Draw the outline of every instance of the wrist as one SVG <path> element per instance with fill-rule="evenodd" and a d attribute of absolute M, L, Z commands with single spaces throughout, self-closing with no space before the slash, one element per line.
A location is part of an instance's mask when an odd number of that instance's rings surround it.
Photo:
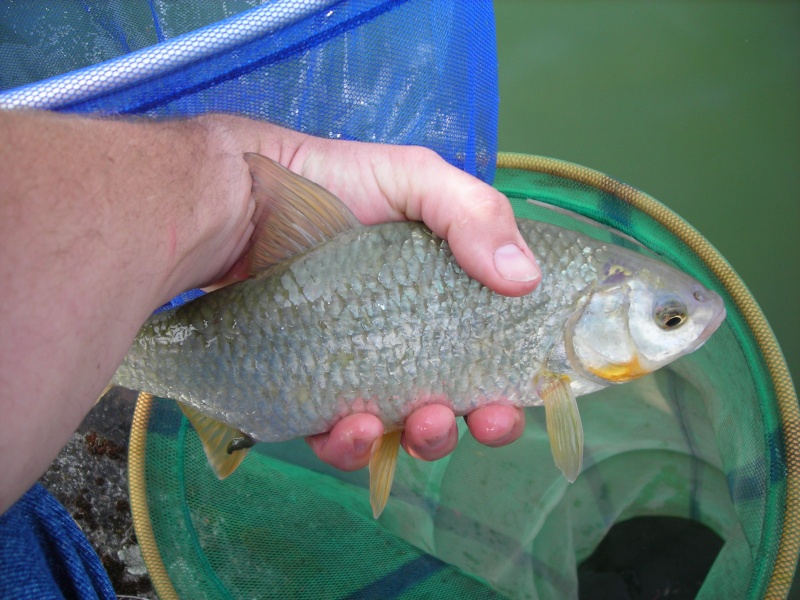
<path fill-rule="evenodd" d="M 249 202 L 251 184 L 239 140 L 221 120 L 209 116 L 181 122 L 181 131 L 176 141 L 179 148 L 174 171 L 182 175 L 181 192 L 164 197 L 175 209 L 164 222 L 160 232 L 168 260 L 168 271 L 165 283 L 165 296 L 171 297 L 187 289 L 204 285 L 221 276 L 236 259 L 245 242 L 251 217 Z"/>
<path fill-rule="evenodd" d="M 230 115 L 210 114 L 185 121 L 191 140 L 186 144 L 202 150 L 192 154 L 190 172 L 194 171 L 191 216 L 186 215 L 172 223 L 170 229 L 163 232 L 167 238 L 177 234 L 183 241 L 174 259 L 169 286 L 171 297 L 187 289 L 206 286 L 223 277 L 246 251 L 253 231 L 254 204 L 251 194 L 252 180 L 244 158 L 244 153 L 253 152 L 265 155 L 288 166 L 308 136 L 270 124 Z"/>

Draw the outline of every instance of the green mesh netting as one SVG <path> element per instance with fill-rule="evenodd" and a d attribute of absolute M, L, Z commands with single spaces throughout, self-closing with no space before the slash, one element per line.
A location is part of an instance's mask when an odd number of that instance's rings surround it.
<path fill-rule="evenodd" d="M 685 222 L 646 195 L 594 171 L 548 159 L 508 154 L 500 157 L 495 185 L 510 198 L 519 217 L 543 219 L 645 252 L 654 252 L 724 296 L 729 318 L 701 350 L 648 377 L 579 399 L 586 439 L 584 469 L 576 482 L 569 486 L 552 463 L 542 410 L 530 409 L 523 438 L 505 448 L 489 449 L 462 434 L 458 449 L 445 459 L 430 464 L 401 456 L 390 502 L 378 522 L 370 514 L 366 472 L 344 474 L 319 463 L 302 441 L 257 446 L 238 471 L 221 483 L 211 473 L 196 435 L 172 401 L 141 399 L 133 427 L 130 462 L 132 503 L 138 538 L 159 595 L 163 598 L 574 598 L 578 596 L 577 564 L 591 554 L 614 523 L 640 515 L 679 516 L 706 524 L 725 541 L 698 598 L 781 598 L 788 593 L 800 543 L 800 423 L 796 395 L 780 351 L 758 307 L 728 264 Z M 530 198 L 589 216 L 585 221 L 529 203 Z M 642 248 L 597 223 L 612 226 L 647 246 Z"/>

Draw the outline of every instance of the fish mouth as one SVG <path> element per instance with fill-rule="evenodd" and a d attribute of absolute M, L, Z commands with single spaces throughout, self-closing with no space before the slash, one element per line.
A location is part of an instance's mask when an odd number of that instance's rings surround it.
<path fill-rule="evenodd" d="M 709 321 L 704 329 L 698 337 L 697 342 L 692 348 L 692 351 L 697 349 L 704 345 L 711 336 L 721 325 L 726 318 L 727 314 L 723 299 L 717 293 L 711 292 L 714 305 L 712 308 L 712 317 Z"/>
<path fill-rule="evenodd" d="M 701 336 L 707 340 L 717 329 L 722 323 L 726 319 L 727 313 L 721 298 L 720 299 L 720 308 L 717 314 L 713 320 L 709 323 Z"/>

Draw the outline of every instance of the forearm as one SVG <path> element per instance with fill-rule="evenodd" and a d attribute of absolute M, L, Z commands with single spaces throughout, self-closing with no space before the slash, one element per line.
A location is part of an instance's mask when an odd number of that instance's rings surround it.
<path fill-rule="evenodd" d="M 153 309 L 184 289 L 204 283 L 223 273 L 247 237 L 249 180 L 244 161 L 226 148 L 227 139 L 201 122 L 137 123 L 70 118 L 44 113 L 0 113 L 0 351 L 0 478 L 0 512 L 32 483 L 67 440 L 110 379 L 141 324 Z M 216 238 L 230 240 L 227 246 L 212 243 Z"/>
<path fill-rule="evenodd" d="M 244 118 L 218 115 L 171 122 L 98 121 L 43 113 L 0 113 L 0 435 L 0 513 L 25 491 L 55 457 L 112 376 L 142 323 L 154 308 L 185 289 L 211 283 L 230 271 L 242 275 L 234 263 L 242 256 L 262 210 L 255 211 L 244 152 L 259 152 L 326 188 L 343 199 L 359 220 L 367 225 L 406 218 L 424 221 L 433 231 L 447 239 L 459 264 L 467 273 L 500 294 L 521 295 L 532 291 L 542 275 L 515 224 L 509 202 L 496 190 L 453 167 L 427 149 L 321 139 Z M 319 456 L 342 469 L 366 465 L 369 448 L 383 426 L 371 415 L 354 415 L 334 426 L 330 436 L 319 436 L 311 444 Z M 444 419 L 422 408 L 415 427 L 409 420 L 404 443 L 417 456 L 435 460 L 450 451 L 456 440 L 454 415 Z M 470 416 L 470 431 L 485 444 L 506 443 L 520 435 L 523 421 L 520 412 L 503 406 L 481 408 Z"/>

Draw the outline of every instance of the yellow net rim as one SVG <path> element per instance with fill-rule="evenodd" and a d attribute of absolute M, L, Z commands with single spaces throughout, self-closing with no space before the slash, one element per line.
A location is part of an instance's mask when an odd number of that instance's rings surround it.
<path fill-rule="evenodd" d="M 786 498 L 778 552 L 765 594 L 765 598 L 787 598 L 790 589 L 800 549 L 800 410 L 796 392 L 785 360 L 772 330 L 759 306 L 745 285 L 729 264 L 701 234 L 678 215 L 644 192 L 600 172 L 575 164 L 551 158 L 515 153 L 498 153 L 497 168 L 524 170 L 549 174 L 592 186 L 616 197 L 654 219 L 687 245 L 706 265 L 722 284 L 743 316 L 754 337 L 764 359 L 775 389 L 785 448 L 786 478 Z"/>
<path fill-rule="evenodd" d="M 129 441 L 128 472 L 130 504 L 134 527 L 142 556 L 155 591 L 161 600 L 180 600 L 169 576 L 160 553 L 152 525 L 147 499 L 146 464 L 146 453 L 148 425 L 154 400 L 153 395 L 141 391 L 137 398 Z"/>
<path fill-rule="evenodd" d="M 647 194 L 602 173 L 582 166 L 550 158 L 514 153 L 498 153 L 497 168 L 525 170 L 550 174 L 591 186 L 611 194 L 657 221 L 688 246 L 708 267 L 725 287 L 753 334 L 774 384 L 785 444 L 786 476 L 786 504 L 777 555 L 764 598 L 787 598 L 800 549 L 800 411 L 795 390 L 786 363 L 771 329 L 758 305 L 744 284 L 728 263 L 705 238 L 683 219 Z M 179 600 L 159 551 L 148 509 L 145 471 L 147 432 L 154 397 L 143 392 L 138 398 L 131 431 L 129 450 L 129 485 L 132 516 L 141 551 L 157 595 L 163 600 Z"/>

